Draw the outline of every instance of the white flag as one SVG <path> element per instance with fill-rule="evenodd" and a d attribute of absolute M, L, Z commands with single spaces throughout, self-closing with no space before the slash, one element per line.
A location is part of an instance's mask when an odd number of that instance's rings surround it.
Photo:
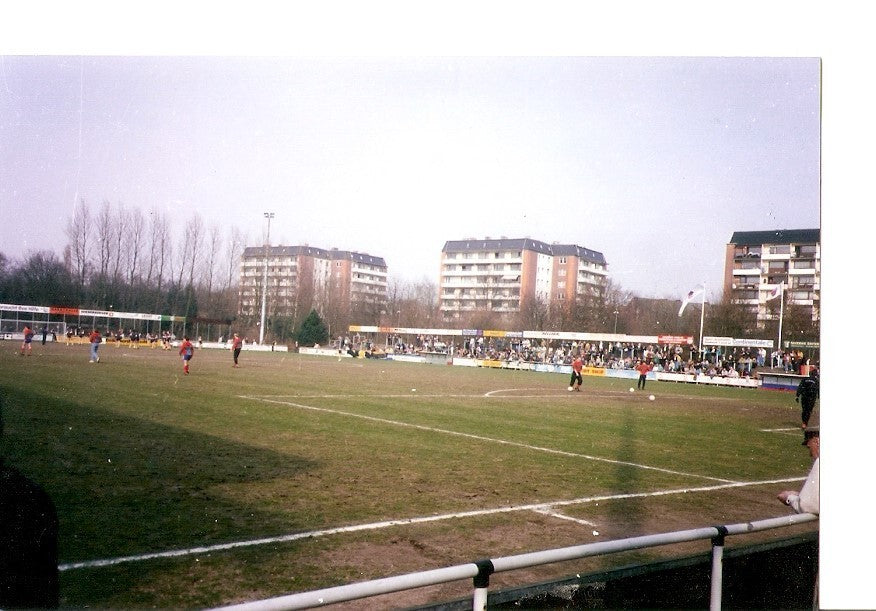
<path fill-rule="evenodd" d="M 764 301 L 769 301 L 783 294 L 784 283 L 780 283 L 780 284 L 776 286 L 773 290 L 768 293 Z"/>
<path fill-rule="evenodd" d="M 693 299 L 699 295 L 704 292 L 704 288 L 700 288 L 691 291 L 688 293 L 682 302 L 678 315 L 679 317 L 682 316 L 683 312 L 685 308 Z"/>

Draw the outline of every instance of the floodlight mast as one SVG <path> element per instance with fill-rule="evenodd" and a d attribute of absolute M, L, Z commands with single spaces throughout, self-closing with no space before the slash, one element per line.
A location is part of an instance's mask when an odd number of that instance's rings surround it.
<path fill-rule="evenodd" d="M 261 346 L 264 342 L 264 337 L 266 313 L 267 292 L 268 258 L 270 243 L 270 226 L 271 220 L 276 215 L 272 212 L 265 212 L 264 216 L 267 220 L 267 228 L 266 239 L 264 247 L 264 261 L 262 291 L 261 318 L 259 332 L 259 343 Z"/>

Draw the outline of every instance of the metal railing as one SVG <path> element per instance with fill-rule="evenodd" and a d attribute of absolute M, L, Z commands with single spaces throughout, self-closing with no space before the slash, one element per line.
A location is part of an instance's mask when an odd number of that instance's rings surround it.
<path fill-rule="evenodd" d="M 633 550 L 707 539 L 711 539 L 712 551 L 710 610 L 721 609 L 724 541 L 726 537 L 785 527 L 818 520 L 818 516 L 813 514 L 796 514 L 790 516 L 724 526 L 715 526 L 566 547 L 478 561 L 470 563 L 289 595 L 224 607 L 228 609 L 252 611 L 307 609 L 427 586 L 437 585 L 469 578 L 473 580 L 473 611 L 481 611 L 486 608 L 490 574 Z"/>

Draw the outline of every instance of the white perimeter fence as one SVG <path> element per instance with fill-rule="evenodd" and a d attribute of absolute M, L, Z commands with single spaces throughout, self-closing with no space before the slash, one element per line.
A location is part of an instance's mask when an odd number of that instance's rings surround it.
<path fill-rule="evenodd" d="M 790 516 L 724 526 L 715 526 L 587 544 L 483 560 L 465 564 L 306 592 L 224 607 L 226 609 L 253 611 L 308 609 L 406 590 L 456 581 L 469 578 L 473 579 L 473 611 L 481 611 L 486 608 L 490 574 L 515 570 L 588 557 L 699 540 L 711 539 L 712 554 L 710 610 L 721 609 L 724 540 L 726 536 L 744 534 L 785 527 L 818 520 L 818 516 L 813 514 L 796 514 Z"/>

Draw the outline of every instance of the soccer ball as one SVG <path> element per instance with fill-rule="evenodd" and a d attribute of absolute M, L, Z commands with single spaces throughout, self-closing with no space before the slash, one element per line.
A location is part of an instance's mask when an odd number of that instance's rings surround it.
<path fill-rule="evenodd" d="M 655 396 L 653 394 L 649 396 L 649 399 L 650 401 L 654 401 L 655 400 Z"/>
<path fill-rule="evenodd" d="M 628 391 L 632 393 L 636 391 L 635 390 L 633 387 L 630 387 Z"/>
<path fill-rule="evenodd" d="M 572 385 L 571 387 L 570 385 L 568 388 L 568 391 L 572 391 L 573 389 Z"/>

